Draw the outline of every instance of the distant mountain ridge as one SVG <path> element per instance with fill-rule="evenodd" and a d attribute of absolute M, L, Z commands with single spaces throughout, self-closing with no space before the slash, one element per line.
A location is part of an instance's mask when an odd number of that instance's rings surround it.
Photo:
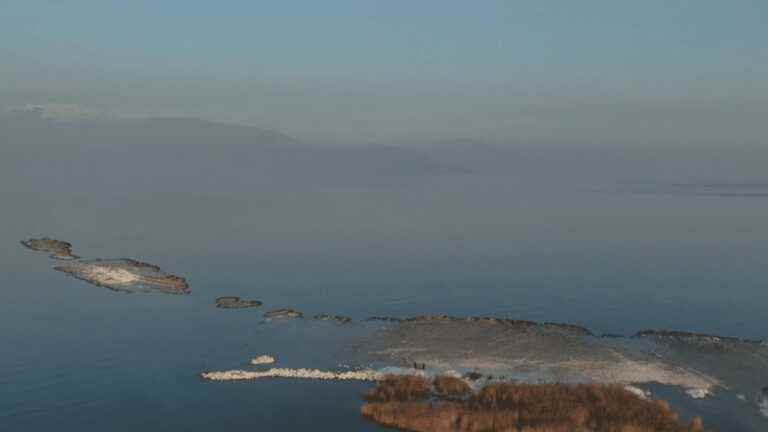
<path fill-rule="evenodd" d="M 57 118 L 45 117 L 41 111 L 28 110 L 12 112 L 0 118 L 0 140 L 21 141 L 30 140 L 40 142 L 54 140 L 60 143 L 107 145 L 114 144 L 185 144 L 189 145 L 218 143 L 225 144 L 298 144 L 299 140 L 278 131 L 251 126 L 225 123 L 185 117 L 156 117 L 132 119 L 87 118 L 63 121 Z"/>
<path fill-rule="evenodd" d="M 193 182 L 209 190 L 248 190 L 291 187 L 299 188 L 329 185 L 350 187 L 385 184 L 428 176 L 466 173 L 464 167 L 440 163 L 424 152 L 411 149 L 386 146 L 332 147 L 307 144 L 281 132 L 249 126 L 215 122 L 191 118 L 161 117 L 138 119 L 91 119 L 68 121 L 46 118 L 33 112 L 25 112 L 0 118 L 0 179 L 13 173 L 34 172 L 41 175 L 25 177 L 32 181 L 42 181 L 46 178 L 57 177 L 56 187 L 87 189 L 109 185 L 113 191 L 141 188 L 148 190 L 182 190 Z"/>

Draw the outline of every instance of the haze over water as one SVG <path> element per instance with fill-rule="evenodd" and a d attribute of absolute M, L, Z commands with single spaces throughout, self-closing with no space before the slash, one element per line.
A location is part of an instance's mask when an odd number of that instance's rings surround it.
<path fill-rule="evenodd" d="M 760 172 L 741 160 L 717 159 L 721 172 L 710 170 L 714 161 L 705 154 L 667 158 L 667 166 L 648 162 L 642 154 L 593 152 L 574 159 L 567 149 L 552 152 L 522 147 L 498 148 L 459 143 L 414 149 L 370 147 L 355 151 L 300 144 L 238 144 L 221 135 L 217 144 L 175 143 L 171 133 L 165 142 L 132 146 L 89 141 L 80 129 L 81 142 L 67 142 L 68 125 L 42 123 L 32 129 L 53 132 L 43 140 L 21 146 L 23 133 L 9 138 L 11 159 L 4 159 L 0 187 L 3 203 L 1 333 L 8 349 L 0 359 L 0 380 L 7 389 L 2 398 L 2 422 L 8 430 L 41 430 L 53 427 L 78 430 L 111 429 L 200 430 L 258 424 L 267 429 L 304 430 L 317 422 L 340 429 L 376 429 L 358 417 L 358 399 L 364 385 L 266 381 L 231 385 L 202 382 L 196 374 L 205 369 L 241 368 L 251 355 L 276 354 L 283 366 L 335 367 L 345 359 L 337 357 L 334 340 L 349 339 L 354 332 L 310 320 L 271 327 L 260 324 L 262 311 L 280 307 L 353 316 L 357 320 L 376 315 L 411 316 L 421 314 L 483 315 L 581 324 L 595 332 L 631 334 L 645 328 L 686 330 L 759 339 L 768 333 L 764 317 L 768 202 L 763 196 L 729 192 L 768 191 L 756 180 Z M 137 258 L 187 278 L 193 291 L 190 296 L 119 294 L 52 272 L 53 260 L 20 247 L 19 240 L 44 234 L 72 242 L 76 253 L 88 258 Z M 226 311 L 214 308 L 213 299 L 226 294 L 264 301 L 262 309 Z M 700 179 L 723 179 L 716 194 L 700 194 L 714 186 Z M 189 125 L 169 122 L 178 135 Z"/>
<path fill-rule="evenodd" d="M 767 338 L 768 254 L 768 65 L 766 53 L 768 10 L 764 1 L 618 2 L 417 2 L 368 0 L 261 4 L 239 0 L 223 6 L 212 2 L 44 2 L 8 0 L 0 10 L 0 387 L 0 431 L 149 431 L 268 430 L 380 430 L 358 415 L 363 384 L 271 381 L 219 384 L 199 380 L 201 370 L 241 368 L 252 355 L 276 355 L 280 366 L 335 368 L 348 362 L 342 350 L 366 330 L 309 320 L 262 325 L 262 312 L 283 307 L 355 318 L 433 314 L 489 316 L 579 324 L 595 332 L 630 335 L 642 329 L 682 330 L 755 339 Z M 53 272 L 54 260 L 21 247 L 19 241 L 43 235 L 70 242 L 82 258 L 135 258 L 188 279 L 191 295 L 121 294 Z M 733 419 L 717 398 L 684 404 L 721 431 L 757 431 L 766 419 Z M 217 310 L 214 298 L 233 295 L 264 302 L 260 309 Z"/>

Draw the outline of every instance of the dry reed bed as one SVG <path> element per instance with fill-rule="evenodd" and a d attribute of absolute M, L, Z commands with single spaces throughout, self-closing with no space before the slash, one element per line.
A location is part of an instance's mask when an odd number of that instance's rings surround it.
<path fill-rule="evenodd" d="M 463 432 L 499 431 L 518 432 L 700 432 L 704 430 L 701 418 L 694 418 L 689 424 L 683 424 L 665 401 L 653 401 L 645 400 L 617 385 L 593 384 L 572 385 L 558 384 L 543 384 L 539 385 L 504 383 L 490 384 L 474 394 L 463 380 L 451 377 L 438 377 L 431 381 L 419 376 L 387 376 L 365 396 L 366 403 L 362 406 L 362 414 L 383 425 L 416 432 L 458 431 Z"/>

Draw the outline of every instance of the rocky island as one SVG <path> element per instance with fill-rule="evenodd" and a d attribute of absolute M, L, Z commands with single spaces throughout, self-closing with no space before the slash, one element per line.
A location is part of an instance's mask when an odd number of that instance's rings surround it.
<path fill-rule="evenodd" d="M 303 318 L 303 313 L 294 309 L 286 308 L 281 309 L 277 309 L 267 312 L 262 316 L 267 320 L 279 319 L 286 318 L 292 319 Z"/>
<path fill-rule="evenodd" d="M 130 259 L 121 259 L 109 260 L 95 259 L 93 260 L 82 260 L 56 266 L 54 269 L 91 284 L 119 292 L 151 292 L 155 291 L 170 294 L 189 294 L 191 291 L 187 282 L 184 278 L 164 272 L 158 266 Z"/>
<path fill-rule="evenodd" d="M 48 253 L 50 258 L 62 260 L 74 260 L 80 258 L 72 253 L 72 244 L 67 242 L 46 237 L 40 238 L 32 238 L 28 240 L 19 242 L 24 246 L 30 250 Z"/>
<path fill-rule="evenodd" d="M 216 298 L 216 307 L 226 309 L 234 309 L 253 308 L 262 306 L 264 304 L 260 301 L 256 300 L 244 300 L 239 297 L 235 296 L 225 296 Z"/>

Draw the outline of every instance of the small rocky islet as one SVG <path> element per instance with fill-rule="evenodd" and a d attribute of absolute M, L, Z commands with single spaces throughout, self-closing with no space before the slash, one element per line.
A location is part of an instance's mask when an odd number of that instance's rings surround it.
<path fill-rule="evenodd" d="M 333 322 L 337 324 L 343 325 L 344 324 L 348 324 L 352 322 L 352 318 L 346 316 L 327 314 L 318 314 L 314 316 L 314 320 L 324 321 L 328 321 Z"/>
<path fill-rule="evenodd" d="M 215 302 L 217 308 L 228 309 L 237 309 L 254 308 L 262 306 L 264 304 L 260 301 L 256 300 L 244 300 L 237 296 L 224 296 L 216 298 Z"/>
<path fill-rule="evenodd" d="M 632 337 L 637 338 L 648 338 L 660 341 L 675 342 L 691 344 L 703 347 L 708 346 L 726 349 L 731 346 L 744 344 L 749 345 L 762 345 L 764 341 L 756 339 L 750 339 L 727 336 L 721 336 L 703 333 L 668 330 L 641 330 Z"/>
<path fill-rule="evenodd" d="M 35 251 L 48 253 L 50 258 L 61 260 L 75 260 L 80 258 L 80 257 L 72 253 L 72 244 L 67 242 L 46 237 L 39 238 L 32 238 L 20 242 L 23 246 L 31 250 Z"/>
<path fill-rule="evenodd" d="M 114 291 L 130 293 L 137 292 L 151 292 L 155 291 L 170 294 L 189 294 L 191 291 L 187 282 L 184 278 L 162 271 L 158 266 L 130 259 L 118 259 L 112 260 L 94 259 L 74 261 L 54 267 L 54 270 L 62 272 L 96 286 L 103 287 Z"/>
<path fill-rule="evenodd" d="M 276 358 L 270 355 L 260 355 L 255 357 L 254 357 L 250 360 L 249 364 L 252 365 L 261 365 L 272 364 L 276 362 Z"/>
<path fill-rule="evenodd" d="M 130 293 L 137 292 L 161 292 L 171 294 L 189 294 L 191 291 L 187 282 L 184 278 L 162 271 L 159 266 L 131 259 L 84 259 L 72 253 L 72 244 L 68 242 L 45 237 L 41 237 L 19 242 L 25 247 L 31 250 L 49 253 L 51 258 L 68 261 L 54 267 L 54 270 L 61 272 L 96 286 L 103 287 L 118 292 Z"/>
<path fill-rule="evenodd" d="M 282 319 L 299 319 L 304 317 L 303 313 L 294 309 L 286 308 L 282 308 L 280 309 L 276 309 L 266 312 L 263 316 L 265 320 Z"/>

